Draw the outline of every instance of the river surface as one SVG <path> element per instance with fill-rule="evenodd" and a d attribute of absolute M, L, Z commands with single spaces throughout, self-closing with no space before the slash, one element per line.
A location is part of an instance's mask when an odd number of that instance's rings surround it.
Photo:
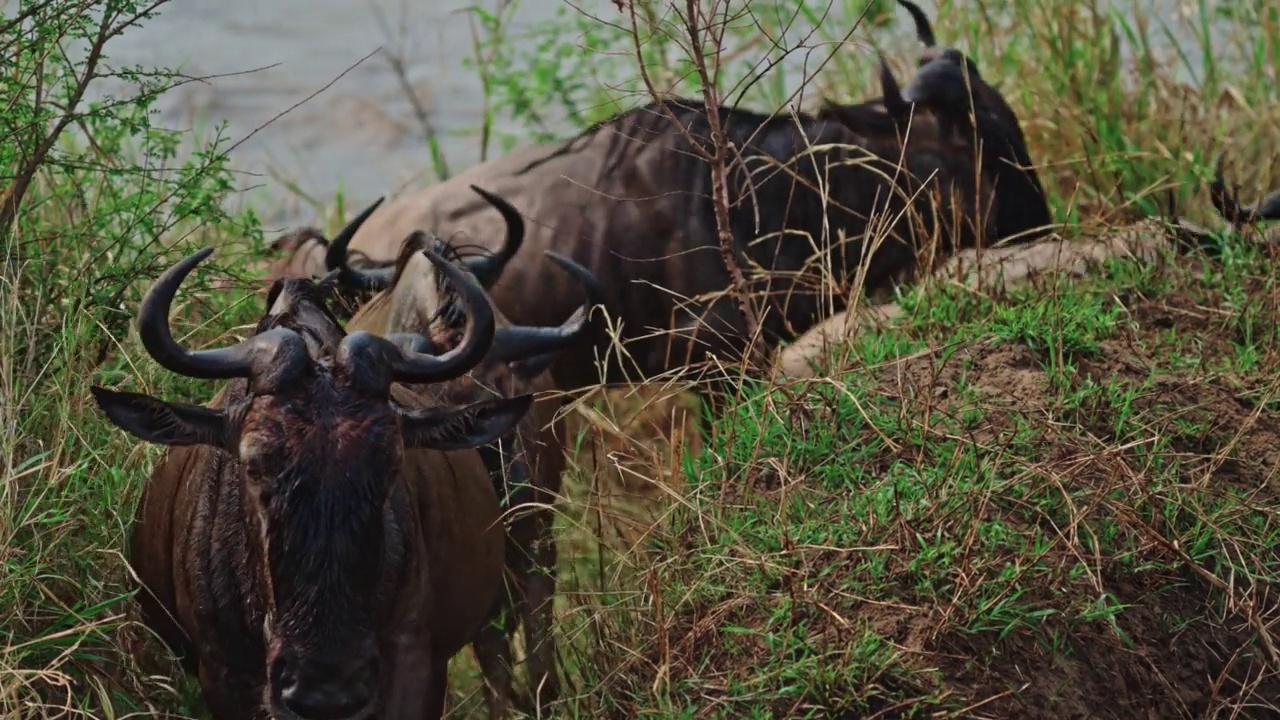
<path fill-rule="evenodd" d="M 473 2 L 493 12 L 497 0 L 171 0 L 156 17 L 112 40 L 107 49 L 111 64 L 178 68 L 188 75 L 216 78 L 186 84 L 161 97 L 159 122 L 166 127 L 194 130 L 193 137 L 210 138 L 217 123 L 227 121 L 226 136 L 241 142 L 231 153 L 233 166 L 244 173 L 241 185 L 272 233 L 289 223 L 317 221 L 318 210 L 289 188 L 291 184 L 327 206 L 339 189 L 347 194 L 349 211 L 383 194 L 435 181 L 431 158 L 415 108 L 387 57 L 393 54 L 403 57 L 409 86 L 438 132 L 451 170 L 456 172 L 480 160 L 478 129 L 485 97 L 477 71 L 462 64 L 473 52 L 472 22 L 466 9 Z M 567 0 L 522 0 L 513 14 L 507 41 L 529 47 L 532 24 L 552 19 Z M 624 18 L 610 0 L 572 0 L 577 9 L 618 22 Z M 905 21 L 890 30 L 902 43 L 913 41 Z M 1183 10 L 1172 0 L 1150 0 L 1151 9 Z M 836 11 L 824 23 L 846 28 L 852 21 Z M 568 133 L 572 129 L 562 114 L 550 127 Z M 931 18 L 939 13 L 933 0 L 920 1 Z M 498 128 L 517 132 L 520 127 L 508 121 Z M 292 110 L 288 110 L 328 85 L 327 89 Z M 123 90 L 103 85 L 96 93 Z M 768 0 L 753 0 L 753 6 L 769 6 Z"/>

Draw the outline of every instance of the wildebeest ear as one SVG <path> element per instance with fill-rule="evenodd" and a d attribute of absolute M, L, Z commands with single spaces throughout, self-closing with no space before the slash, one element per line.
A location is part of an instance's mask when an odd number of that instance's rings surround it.
<path fill-rule="evenodd" d="M 486 400 L 455 408 L 441 407 L 401 412 L 404 444 L 407 448 L 446 450 L 465 450 L 488 444 L 512 431 L 523 418 L 531 406 L 533 397 L 530 393 L 514 397 Z"/>
<path fill-rule="evenodd" d="M 228 436 L 226 415 L 223 411 L 188 404 L 167 402 L 139 393 L 114 391 L 92 385 L 90 389 L 98 405 L 112 423 L 121 429 L 145 441 L 169 446 L 194 445 L 210 445 L 223 447 Z"/>

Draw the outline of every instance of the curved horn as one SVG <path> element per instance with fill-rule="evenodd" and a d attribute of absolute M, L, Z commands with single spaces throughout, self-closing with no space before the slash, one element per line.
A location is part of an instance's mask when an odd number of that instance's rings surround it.
<path fill-rule="evenodd" d="M 168 321 L 172 301 L 180 284 L 197 265 L 213 253 L 213 247 L 206 247 L 179 261 L 154 282 L 142 302 L 138 316 L 138 332 L 144 348 L 155 361 L 169 371 L 189 377 L 207 379 L 249 378 L 252 374 L 256 360 L 273 355 L 287 344 L 292 354 L 297 345 L 285 341 L 291 337 L 301 344 L 301 338 L 293 331 L 282 328 L 256 335 L 232 347 L 195 351 L 184 348 L 172 336 Z M 297 363 L 288 362 L 290 369 Z"/>
<path fill-rule="evenodd" d="M 421 250 L 456 289 L 469 319 L 466 331 L 461 341 L 456 347 L 440 356 L 426 355 L 419 350 L 431 346 L 430 341 L 414 334 L 392 334 L 383 341 L 396 347 L 396 352 L 388 354 L 391 381 L 408 383 L 426 383 L 443 382 L 462 375 L 481 362 L 490 350 L 495 338 L 495 318 L 488 296 L 469 271 L 450 262 L 430 248 Z M 366 333 L 357 332 L 344 339 L 344 343 L 364 344 L 377 341 L 363 337 Z"/>
<path fill-rule="evenodd" d="M 909 120 L 911 110 L 910 104 L 903 97 L 901 88 L 892 73 L 883 54 L 878 53 L 880 66 L 880 77 L 885 110 L 901 131 Z"/>
<path fill-rule="evenodd" d="M 518 211 L 508 201 L 473 184 L 469 185 L 470 189 L 478 194 L 497 210 L 502 215 L 507 227 L 506 237 L 503 245 L 496 253 L 463 257 L 464 262 L 485 289 L 490 289 L 500 276 L 508 262 L 515 256 L 523 243 L 526 230 L 524 222 Z"/>
<path fill-rule="evenodd" d="M 379 198 L 349 222 L 331 242 L 326 253 L 325 265 L 330 274 L 324 279 L 325 284 L 336 282 L 351 287 L 373 291 L 384 289 L 390 285 L 394 272 L 393 268 L 387 267 L 363 271 L 348 267 L 348 246 L 361 226 L 385 200 L 384 196 Z"/>
<path fill-rule="evenodd" d="M 929 19 L 923 10 L 918 6 L 908 0 L 898 0 L 898 4 L 908 11 L 915 25 L 917 36 L 920 42 L 927 47 L 931 48 L 936 46 L 936 40 Z"/>
<path fill-rule="evenodd" d="M 908 0 L 898 0 L 898 4 L 908 11 L 912 18 L 915 26 L 918 40 L 926 47 L 926 51 L 920 56 L 919 66 L 923 66 L 929 62 L 941 58 L 958 65 L 965 65 L 972 76 L 980 77 L 976 63 L 957 49 L 951 48 L 938 49 L 934 32 L 927 16 L 921 8 Z"/>
<path fill-rule="evenodd" d="M 381 196 L 362 211 L 344 226 L 329 244 L 325 259 L 326 269 L 331 270 L 345 264 L 348 252 L 348 246 L 361 226 L 385 200 L 385 196 Z"/>
<path fill-rule="evenodd" d="M 587 296 L 587 302 L 558 327 L 522 326 L 499 328 L 489 355 L 493 361 L 505 363 L 561 351 L 588 338 L 591 331 L 590 315 L 594 306 L 603 306 L 605 299 L 597 278 L 591 271 L 570 259 L 552 251 L 544 251 L 545 255 L 578 281 L 583 287 Z"/>
<path fill-rule="evenodd" d="M 1210 188 L 1210 199 L 1216 210 L 1225 220 L 1235 226 L 1256 223 L 1260 221 L 1280 219 L 1280 191 L 1274 191 L 1268 194 L 1256 205 L 1240 206 L 1235 192 L 1227 189 L 1224 176 L 1225 152 L 1220 152 L 1215 167 L 1215 176 Z"/>

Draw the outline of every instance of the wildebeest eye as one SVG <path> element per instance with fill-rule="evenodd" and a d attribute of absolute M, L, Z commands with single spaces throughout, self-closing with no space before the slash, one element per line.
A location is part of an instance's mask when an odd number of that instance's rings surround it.
<path fill-rule="evenodd" d="M 273 459 L 278 456 L 270 444 L 251 436 L 241 437 L 239 448 L 239 460 L 250 478 L 269 481 L 273 477 L 272 472 Z"/>

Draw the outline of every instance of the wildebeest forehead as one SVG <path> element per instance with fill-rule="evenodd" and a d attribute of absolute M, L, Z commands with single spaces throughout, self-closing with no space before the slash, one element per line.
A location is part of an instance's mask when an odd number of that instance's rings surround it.
<path fill-rule="evenodd" d="M 344 334 L 341 325 L 328 307 L 326 290 L 306 279 L 284 279 L 275 283 L 268 296 L 269 310 L 259 322 L 256 332 L 261 333 L 276 327 L 283 327 L 297 332 L 306 340 L 311 356 L 316 359 L 331 356 Z"/>
<path fill-rule="evenodd" d="M 331 477 L 340 478 L 378 467 L 395 458 L 399 447 L 397 438 L 398 426 L 393 410 L 384 402 L 346 396 L 342 393 L 321 393 L 319 399 L 293 400 L 286 396 L 256 397 L 242 429 L 239 449 L 242 461 L 257 460 L 267 472 L 320 478 Z"/>

